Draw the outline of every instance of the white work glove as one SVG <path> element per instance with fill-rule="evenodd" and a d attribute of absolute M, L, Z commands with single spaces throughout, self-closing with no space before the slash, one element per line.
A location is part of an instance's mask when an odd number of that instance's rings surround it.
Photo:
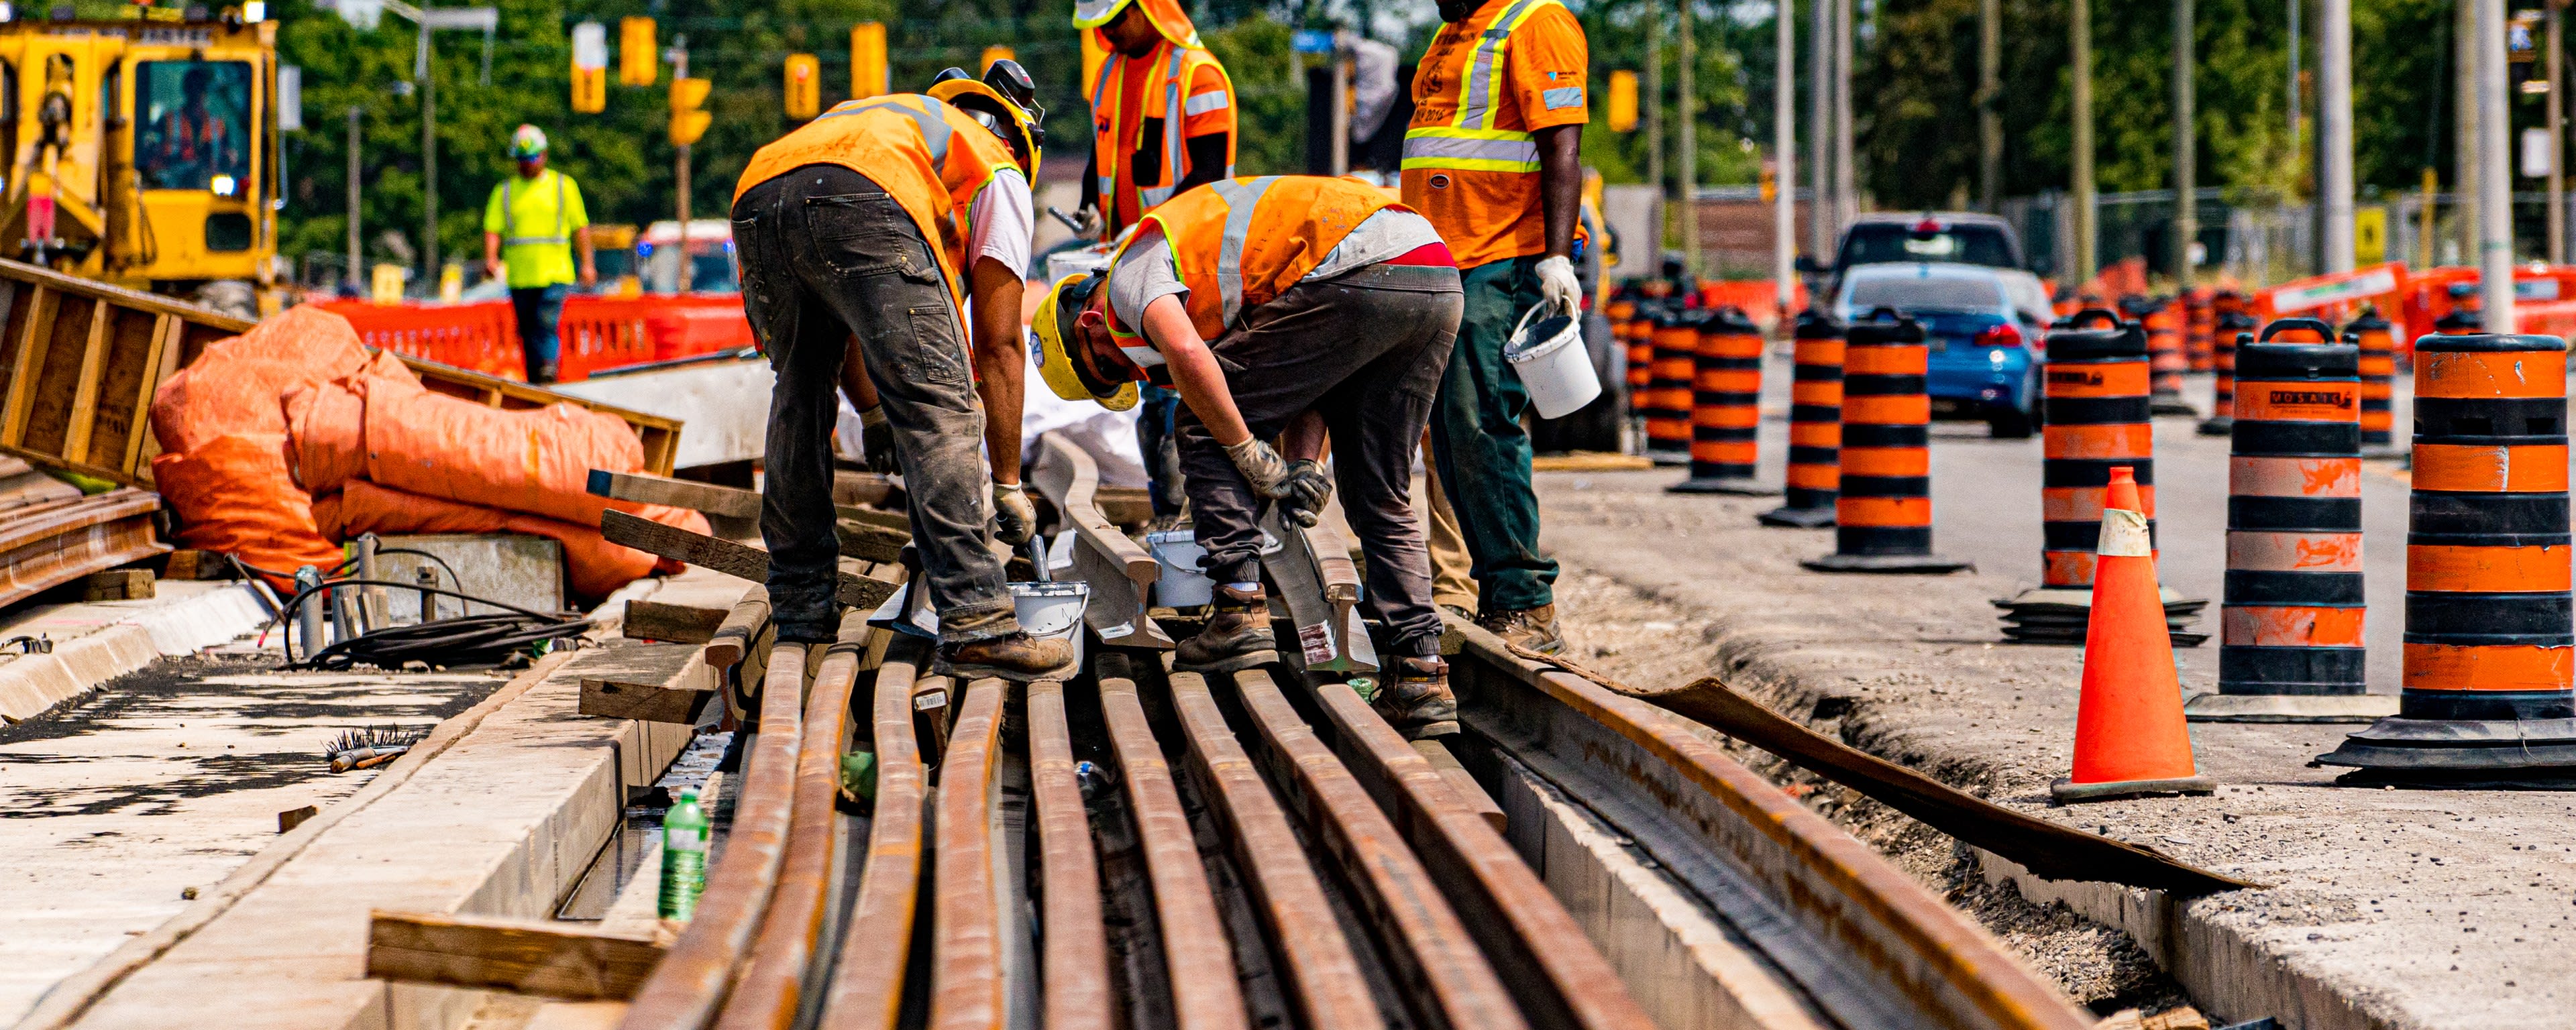
<path fill-rule="evenodd" d="M 1225 452 L 1260 497 L 1275 500 L 1288 496 L 1289 473 L 1286 464 L 1277 452 L 1257 437 L 1249 437 L 1245 441 L 1225 448 Z"/>
<path fill-rule="evenodd" d="M 885 412 L 881 404 L 859 412 L 862 425 L 861 440 L 864 462 L 869 471 L 882 474 L 897 474 L 899 470 L 891 429 Z"/>
<path fill-rule="evenodd" d="M 1023 484 L 1005 484 L 996 482 L 991 486 L 996 538 L 1014 547 L 1027 543 L 1034 535 L 1037 518 L 1033 503 L 1027 498 Z"/>
<path fill-rule="evenodd" d="M 1074 215 L 1076 234 L 1081 237 L 1092 240 L 1100 240 L 1102 235 L 1103 221 L 1099 207 L 1095 205 L 1087 205 L 1078 209 Z"/>
<path fill-rule="evenodd" d="M 1543 300 L 1560 312 L 1570 317 L 1579 313 L 1582 290 L 1568 257 L 1551 256 L 1542 259 L 1535 267 Z"/>

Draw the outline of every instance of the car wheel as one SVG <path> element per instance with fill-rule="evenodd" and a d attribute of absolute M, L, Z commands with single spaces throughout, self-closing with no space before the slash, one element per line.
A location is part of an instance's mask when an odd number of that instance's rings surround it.
<path fill-rule="evenodd" d="M 2035 420 L 2030 413 L 2013 407 L 1992 408 L 1987 419 L 1993 439 L 2024 439 L 2033 435 L 2035 428 Z"/>

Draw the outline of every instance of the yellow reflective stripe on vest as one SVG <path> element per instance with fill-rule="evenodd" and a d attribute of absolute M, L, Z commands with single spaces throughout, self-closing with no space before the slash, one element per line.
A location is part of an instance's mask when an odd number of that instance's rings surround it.
<path fill-rule="evenodd" d="M 1242 259 L 1254 213 L 1260 200 L 1280 176 L 1268 176 L 1245 180 L 1221 180 L 1209 185 L 1227 204 L 1227 215 L 1222 235 L 1216 273 L 1222 307 L 1222 322 L 1229 330 L 1234 326 L 1243 302 Z"/>
<path fill-rule="evenodd" d="M 1526 131 L 1494 129 L 1493 95 L 1501 88 L 1504 72 L 1501 61 L 1513 32 L 1539 9 L 1561 0 L 1518 0 L 1480 34 L 1462 81 L 1466 89 L 1455 114 L 1445 125 L 1407 129 L 1400 169 L 1443 169 L 1518 172 L 1537 172 L 1541 166 L 1533 136 Z"/>
<path fill-rule="evenodd" d="M 954 131 L 945 118 L 946 104 L 935 98 L 917 95 L 907 95 L 872 99 L 846 101 L 817 117 L 814 121 L 859 114 L 882 109 L 892 109 L 908 115 L 916 124 L 930 153 L 931 163 L 944 166 Z M 916 106 L 910 101 L 918 101 L 924 106 Z"/>
<path fill-rule="evenodd" d="M 531 244 L 564 244 L 569 242 L 568 232 L 565 227 L 564 200 L 564 178 L 560 172 L 549 169 L 546 174 L 552 177 L 555 186 L 554 209 L 557 235 L 540 237 L 504 235 L 502 242 L 504 247 Z M 502 200 L 505 228 L 516 230 L 518 214 L 515 209 L 513 189 L 517 176 L 513 175 L 505 178 L 502 184 Z"/>

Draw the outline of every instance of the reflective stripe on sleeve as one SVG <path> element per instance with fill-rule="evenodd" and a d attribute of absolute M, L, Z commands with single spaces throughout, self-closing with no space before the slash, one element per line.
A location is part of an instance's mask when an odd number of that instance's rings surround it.
<path fill-rule="evenodd" d="M 1584 98 L 1582 86 L 1556 88 L 1543 91 L 1541 95 L 1544 107 L 1549 110 L 1554 110 L 1581 106 Z"/>
<path fill-rule="evenodd" d="M 1230 106 L 1230 100 L 1224 91 L 1219 90 L 1200 93 L 1189 97 L 1184 106 L 1185 115 L 1195 116 L 1226 109 Z"/>

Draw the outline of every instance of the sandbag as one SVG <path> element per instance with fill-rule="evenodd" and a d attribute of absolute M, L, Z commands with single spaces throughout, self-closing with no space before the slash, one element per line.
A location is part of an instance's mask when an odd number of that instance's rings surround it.
<path fill-rule="evenodd" d="M 290 442 L 288 451 L 296 484 L 318 498 L 337 490 L 366 473 L 364 438 L 365 399 L 340 381 L 295 387 L 282 398 Z"/>
<path fill-rule="evenodd" d="M 156 484 L 178 523 L 177 540 L 187 547 L 230 554 L 251 565 L 290 576 L 302 564 L 330 570 L 342 561 L 342 550 L 319 530 L 308 495 L 294 486 L 285 456 L 286 442 L 282 434 L 220 436 L 205 440 L 188 452 L 159 454 L 151 462 Z"/>
<path fill-rule="evenodd" d="M 267 318 L 244 335 L 217 341 L 158 387 L 149 413 L 156 437 L 165 453 L 190 452 L 219 437 L 286 433 L 287 426 L 281 398 L 293 389 L 356 375 L 370 366 L 370 355 L 354 328 L 342 316 L 306 304 Z"/>
<path fill-rule="evenodd" d="M 599 599 L 632 581 L 655 571 L 678 572 L 682 566 L 605 540 L 597 530 L 550 519 L 402 492 L 356 479 L 335 496 L 316 503 L 316 510 L 344 539 L 371 532 L 381 535 L 436 533 L 522 533 L 555 539 L 562 545 L 568 583 L 575 597 Z M 696 512 L 658 506 L 645 506 L 644 517 L 703 533 L 705 520 Z"/>
<path fill-rule="evenodd" d="M 540 409 L 502 410 L 378 377 L 365 379 L 367 478 L 377 484 L 420 495 L 483 505 L 595 527 L 603 510 L 612 507 L 642 515 L 639 505 L 610 501 L 587 493 L 589 471 L 643 472 L 643 449 L 633 430 L 620 418 L 563 402 Z"/>

